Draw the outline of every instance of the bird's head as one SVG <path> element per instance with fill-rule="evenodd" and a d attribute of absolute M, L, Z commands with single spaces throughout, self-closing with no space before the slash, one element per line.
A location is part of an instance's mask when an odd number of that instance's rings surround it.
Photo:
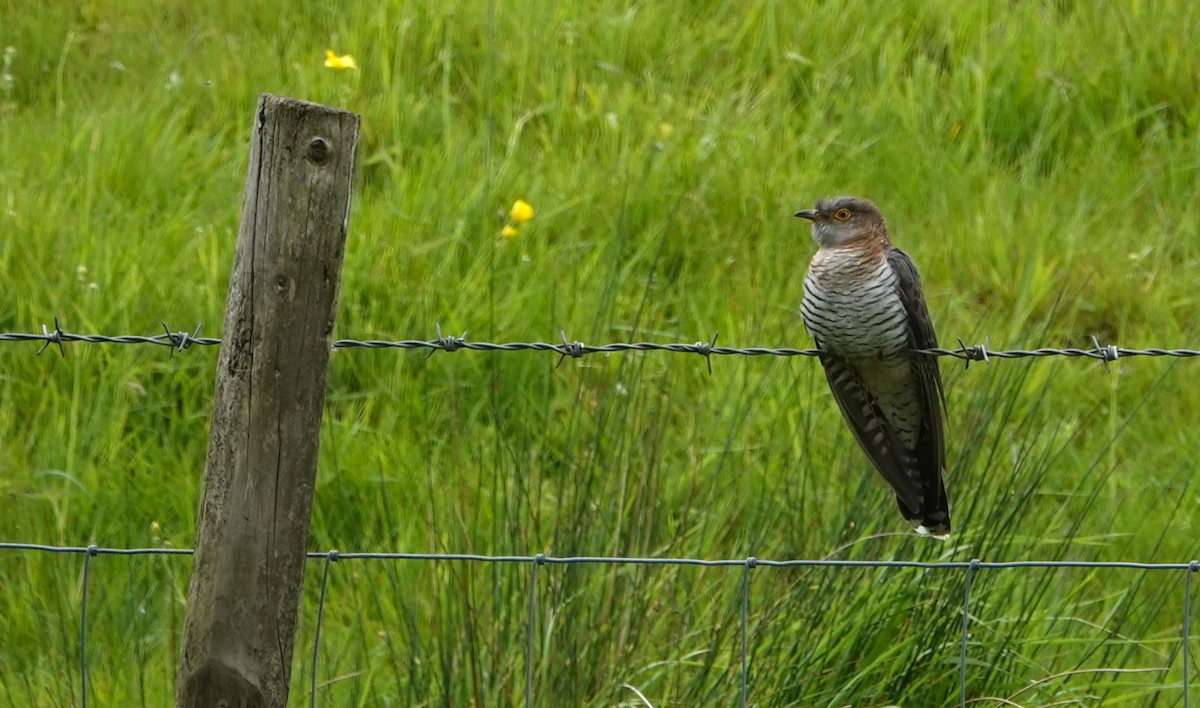
<path fill-rule="evenodd" d="M 839 196 L 819 200 L 814 209 L 808 209 L 797 212 L 794 216 L 806 219 L 812 222 L 812 236 L 820 247 L 836 247 L 846 245 L 861 238 L 877 237 L 881 236 L 886 238 L 887 232 L 884 218 L 877 208 L 867 199 L 849 196 Z"/>

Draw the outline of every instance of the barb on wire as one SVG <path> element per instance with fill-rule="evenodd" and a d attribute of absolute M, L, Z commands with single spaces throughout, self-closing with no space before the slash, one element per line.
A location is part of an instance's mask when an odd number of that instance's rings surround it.
<path fill-rule="evenodd" d="M 188 348 L 197 341 L 203 324 L 198 323 L 193 334 L 189 335 L 185 330 L 174 334 L 164 321 L 162 324 L 165 334 L 172 346 L 172 357 L 176 351 L 182 352 Z"/>
<path fill-rule="evenodd" d="M 1105 347 L 1101 346 L 1098 339 L 1094 334 L 1089 337 L 1093 343 L 1095 351 L 1099 354 L 1105 370 L 1109 370 L 1108 361 L 1116 361 L 1120 355 L 1120 349 L 1114 345 L 1109 345 Z"/>
<path fill-rule="evenodd" d="M 990 342 L 990 337 L 985 337 L 983 344 L 967 346 L 961 338 L 956 338 L 961 348 L 959 349 L 964 355 L 964 369 L 968 369 L 971 361 L 981 361 L 986 364 L 989 363 L 987 346 Z"/>
<path fill-rule="evenodd" d="M 716 344 L 720 333 L 714 333 L 710 342 L 699 341 L 694 345 L 697 349 L 697 353 L 704 357 L 706 363 L 708 374 L 712 374 L 713 370 L 712 367 L 711 356 Z"/>
<path fill-rule="evenodd" d="M 719 333 L 714 333 L 711 340 L 692 343 L 622 342 L 593 345 L 569 339 L 564 330 L 560 332 L 561 342 L 511 342 L 499 343 L 468 341 L 466 331 L 461 336 L 443 335 L 439 324 L 435 324 L 436 338 L 428 340 L 339 339 L 331 343 L 332 349 L 425 349 L 428 356 L 439 351 L 449 353 L 461 350 L 485 352 L 545 351 L 559 354 L 558 366 L 567 358 L 579 358 L 590 354 L 652 351 L 700 355 L 705 359 L 711 374 L 711 356 L 743 356 L 816 357 L 823 353 L 820 349 L 762 346 L 740 347 L 717 346 Z M 1106 364 L 1130 357 L 1165 357 L 1188 358 L 1200 357 L 1200 350 L 1184 348 L 1123 348 L 1114 344 L 1102 345 L 1093 335 L 1091 348 L 1052 348 L 989 350 L 990 339 L 986 338 L 982 344 L 969 345 L 958 339 L 957 349 L 939 348 L 908 350 L 910 355 L 954 358 L 969 366 L 972 361 L 987 363 L 994 359 L 1062 357 L 1096 359 Z M 65 343 L 146 344 L 170 347 L 175 352 L 197 346 L 212 346 L 221 344 L 220 338 L 200 337 L 200 324 L 191 334 L 185 331 L 173 332 L 163 323 L 164 334 L 152 336 L 80 334 L 63 332 L 56 319 L 54 329 L 43 325 L 41 333 L 0 333 L 0 343 L 23 342 L 43 342 L 38 354 L 54 343 L 65 357 Z"/>
<path fill-rule="evenodd" d="M 560 334 L 562 342 L 560 351 L 561 355 L 554 368 L 559 368 L 568 355 L 573 358 L 578 358 L 589 352 L 585 351 L 586 347 L 582 342 L 574 342 L 568 341 L 565 331 L 560 330 Z"/>
<path fill-rule="evenodd" d="M 45 340 L 45 344 L 38 350 L 37 355 L 40 356 L 51 343 L 56 343 L 59 348 L 61 356 L 65 357 L 65 350 L 63 346 L 61 337 L 63 333 L 60 328 L 57 316 L 54 320 L 55 329 L 53 333 L 49 332 L 43 323 L 42 330 Z"/>
<path fill-rule="evenodd" d="M 443 336 L 440 323 L 435 323 L 436 338 L 434 341 L 440 346 L 437 348 L 431 348 L 425 358 L 427 359 L 439 350 L 452 353 L 462 347 L 465 342 L 468 333 L 464 331 L 461 337 L 449 336 Z M 335 342 L 334 349 L 338 348 Z"/>

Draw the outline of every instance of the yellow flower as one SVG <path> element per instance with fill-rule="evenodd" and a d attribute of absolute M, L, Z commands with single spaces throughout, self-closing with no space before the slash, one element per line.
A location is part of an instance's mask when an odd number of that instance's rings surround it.
<path fill-rule="evenodd" d="M 347 54 L 339 56 L 332 49 L 327 49 L 324 66 L 329 68 L 343 70 L 356 68 L 356 63 L 352 55 Z"/>
<path fill-rule="evenodd" d="M 502 230 L 502 235 L 507 239 L 511 239 L 516 237 L 519 233 L 518 228 L 512 225 L 506 225 Z"/>
<path fill-rule="evenodd" d="M 534 218 L 534 210 L 532 206 L 524 200 L 518 199 L 513 205 L 509 214 L 512 220 L 518 224 L 524 223 Z"/>

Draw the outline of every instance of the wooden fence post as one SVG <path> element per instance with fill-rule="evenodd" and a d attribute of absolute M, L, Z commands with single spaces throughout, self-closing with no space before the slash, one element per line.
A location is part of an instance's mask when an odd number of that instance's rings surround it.
<path fill-rule="evenodd" d="M 222 335 L 210 438 L 176 695 L 176 706 L 283 707 L 287 702 L 293 647 L 305 562 L 328 360 L 344 249 L 360 121 L 356 114 L 264 93 L 256 113 L 245 193 Z"/>

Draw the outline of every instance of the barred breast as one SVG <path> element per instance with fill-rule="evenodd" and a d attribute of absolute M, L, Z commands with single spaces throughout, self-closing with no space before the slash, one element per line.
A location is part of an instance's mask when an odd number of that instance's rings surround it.
<path fill-rule="evenodd" d="M 896 276 L 883 257 L 864 257 L 854 249 L 820 250 L 813 259 L 804 282 L 804 295 L 801 312 L 805 325 L 821 349 L 850 358 L 889 357 L 902 353 L 908 346 L 907 313 L 897 291 Z"/>
<path fill-rule="evenodd" d="M 844 359 L 858 376 L 903 444 L 913 450 L 917 445 L 921 424 L 921 406 L 915 391 L 912 361 L 904 352 L 910 347 L 908 315 L 897 289 L 897 279 L 886 258 L 866 256 L 855 249 L 824 249 L 814 256 L 805 280 L 801 314 L 806 327 L 820 348 Z"/>

